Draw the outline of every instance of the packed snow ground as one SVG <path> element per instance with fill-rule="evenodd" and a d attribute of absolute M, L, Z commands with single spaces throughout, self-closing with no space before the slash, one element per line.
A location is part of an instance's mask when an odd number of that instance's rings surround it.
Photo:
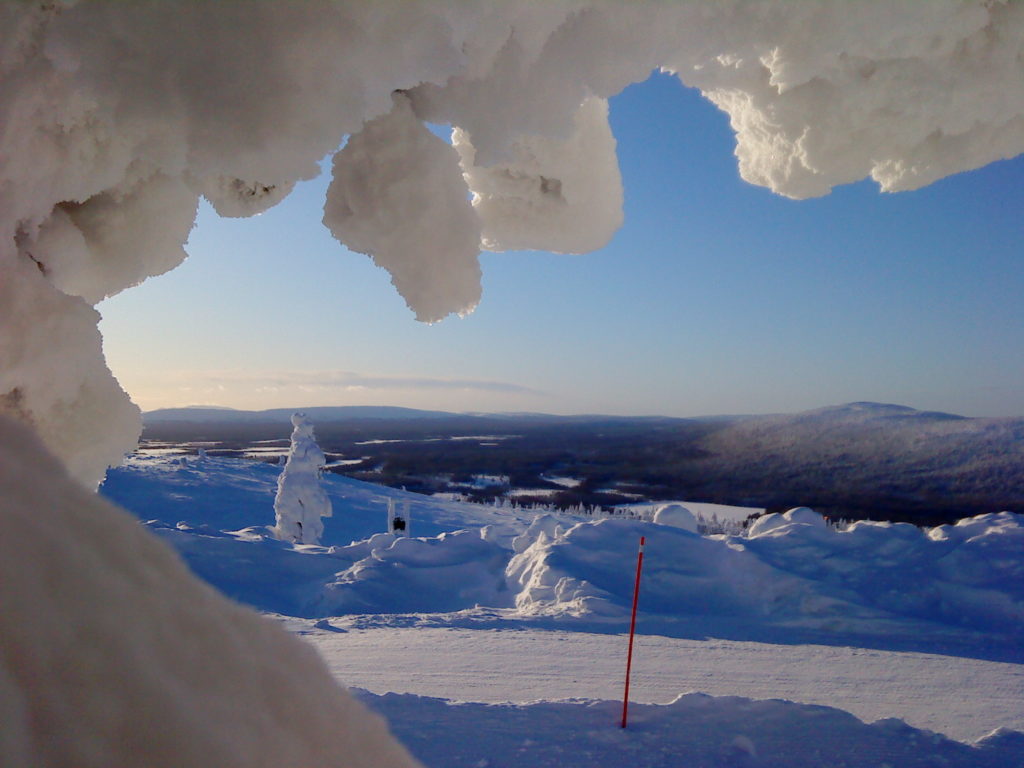
<path fill-rule="evenodd" d="M 631 681 L 631 701 L 666 705 L 686 691 L 761 699 L 776 698 L 843 709 L 866 722 L 895 717 L 916 728 L 928 729 L 965 742 L 979 739 L 993 729 L 993 723 L 1024 730 L 1024 668 L 1020 664 L 925 653 L 808 644 L 785 645 L 714 638 L 693 639 L 641 634 L 635 645 Z M 288 619 L 285 624 L 318 647 L 335 677 L 347 684 L 377 692 L 409 693 L 464 702 L 502 703 L 568 699 L 621 700 L 626 643 L 623 635 L 531 628 L 479 629 L 421 626 L 415 627 L 373 626 L 360 617 L 319 621 Z"/>
<path fill-rule="evenodd" d="M 322 480 L 336 514 L 326 520 L 321 546 L 289 545 L 269 535 L 279 467 L 247 460 L 148 455 L 110 472 L 102 492 L 134 511 L 181 553 L 194 571 L 231 596 L 265 610 L 315 646 L 340 681 L 361 688 L 364 701 L 388 717 L 396 734 L 427 766 L 572 765 L 775 765 L 1015 765 L 1024 756 L 1024 652 L 1020 647 L 1024 527 L 1016 514 L 989 515 L 925 532 L 906 525 L 860 524 L 839 532 L 806 510 L 762 519 L 750 537 L 702 537 L 680 528 L 630 520 L 546 516 L 424 497 L 329 474 Z M 637 539 L 642 532 L 648 540 L 633 680 L 634 725 L 624 734 L 616 727 Z M 388 498 L 408 511 L 412 538 L 396 539 L 385 529 Z"/>

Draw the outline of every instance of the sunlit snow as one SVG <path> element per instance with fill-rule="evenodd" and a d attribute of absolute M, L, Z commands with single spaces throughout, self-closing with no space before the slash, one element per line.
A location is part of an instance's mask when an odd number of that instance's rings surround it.
<path fill-rule="evenodd" d="M 1021 733 L 1008 732 L 979 742 L 996 727 L 1024 729 L 1024 682 L 1019 647 L 1023 520 L 1007 512 L 924 530 L 909 525 L 862 522 L 835 528 L 807 507 L 763 517 L 744 535 L 701 536 L 684 527 L 634 519 L 600 519 L 577 513 L 535 515 L 526 510 L 441 500 L 333 475 L 323 481 L 337 514 L 326 521 L 322 546 L 288 546 L 270 537 L 271 497 L 280 468 L 258 462 L 210 457 L 202 466 L 180 467 L 172 458 L 149 456 L 111 472 L 102 490 L 150 519 L 147 526 L 182 553 L 192 570 L 234 597 L 269 612 L 319 649 L 337 679 L 367 689 L 360 698 L 389 717 L 396 734 L 430 766 L 477 765 L 512 750 L 530 765 L 672 765 L 679 755 L 703 754 L 707 765 L 730 766 L 731 745 L 741 734 L 768 765 L 925 765 L 932 759 L 967 766 L 1007 765 L 1024 754 Z M 638 536 L 647 536 L 634 685 L 636 732 L 618 737 L 616 718 Z M 390 505 L 409 510 L 417 528 L 410 540 L 385 533 Z M 680 503 L 656 506 L 667 519 L 682 514 Z M 792 736 L 805 728 L 817 729 L 812 743 Z"/>
<path fill-rule="evenodd" d="M 825 194 L 835 185 L 871 176 L 886 190 L 908 189 L 1024 151 L 1024 3 L 943 0 L 876 3 L 504 1 L 478 4 L 403 0 L 282 3 L 64 1 L 0 4 L 0 429 L 6 522 L 2 529 L 2 758 L 5 765 L 409 765 L 409 760 L 346 697 L 323 681 L 322 669 L 304 648 L 217 598 L 109 506 L 84 493 L 34 441 L 40 440 L 80 485 L 92 486 L 135 445 L 141 426 L 138 410 L 107 369 L 93 303 L 180 264 L 200 195 L 228 216 L 254 215 L 279 201 L 296 181 L 313 177 L 323 156 L 338 153 L 324 220 L 340 240 L 383 264 L 415 314 L 426 321 L 469 311 L 479 299 L 479 247 L 585 250 L 604 243 L 621 221 L 620 185 L 604 101 L 661 66 L 729 112 L 742 177 L 793 198 Z M 918 594 L 857 603 L 858 609 L 945 622 L 957 614 L 976 632 L 1020 626 L 1015 580 L 1000 570 L 1014 558 L 975 563 L 975 551 L 1016 538 L 1017 519 L 1001 518 L 966 523 L 925 540 L 900 528 L 883 532 L 900 557 L 912 557 L 944 584 L 931 603 Z M 515 600 L 544 615 L 621 613 L 621 583 L 584 577 L 590 544 L 611 556 L 631 524 L 611 521 L 545 534 L 516 555 Z M 501 550 L 509 529 L 390 545 L 381 559 L 330 583 L 330 600 L 390 595 L 403 557 L 436 568 L 442 556 L 456 569 L 477 567 L 476 554 Z M 873 528 L 841 533 L 791 520 L 734 554 L 763 570 L 789 541 L 859 568 L 864 553 L 843 548 L 883 536 Z M 756 598 L 788 584 L 781 596 L 804 595 L 818 619 L 850 596 L 827 580 L 846 576 L 826 569 L 764 580 Z M 1003 734 L 979 749 L 935 741 L 935 754 L 946 764 L 1003 765 L 1016 737 Z M 767 732 L 789 708 L 725 702 L 726 716 L 742 711 Z M 672 706 L 709 730 L 721 704 L 685 698 Z M 738 735 L 714 753 L 735 762 L 758 760 L 758 743 Z M 429 134 L 426 122 L 453 127 L 455 147 Z M 702 569 L 710 544 L 680 539 Z M 871 734 L 906 742 L 900 726 L 882 725 Z M 807 613 L 784 600 L 780 615 Z M 563 589 L 550 575 L 568 567 Z M 664 537 L 693 535 L 661 525 Z M 530 764 L 569 764 L 549 755 Z M 222 541 L 255 549 L 243 536 Z M 671 572 L 676 583 L 696 576 Z M 556 724 L 562 709 L 544 712 Z"/>

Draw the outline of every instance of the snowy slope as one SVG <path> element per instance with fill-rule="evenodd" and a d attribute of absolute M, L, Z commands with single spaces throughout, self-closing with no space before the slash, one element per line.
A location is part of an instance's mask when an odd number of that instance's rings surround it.
<path fill-rule="evenodd" d="M 538 518 L 506 509 L 433 499 L 331 475 L 323 480 L 336 514 L 327 520 L 321 546 L 289 546 L 276 541 L 266 527 L 273 523 L 271 502 L 280 467 L 245 460 L 206 458 L 184 466 L 172 457 L 143 457 L 109 473 L 103 492 L 150 521 L 152 529 L 174 545 L 197 573 L 233 597 L 265 610 L 296 616 L 317 617 L 354 613 L 439 613 L 485 608 L 506 609 L 516 616 L 617 621 L 628 613 L 632 592 L 632 564 L 640 535 L 648 536 L 648 552 L 642 613 L 658 619 L 663 631 L 678 634 L 672 624 L 697 618 L 753 628 L 800 629 L 834 636 L 889 637 L 893 635 L 956 638 L 982 633 L 988 641 L 1006 644 L 1024 630 L 1024 522 L 1012 513 L 987 515 L 926 531 L 906 524 L 859 522 L 840 532 L 809 511 L 799 519 L 776 516 L 763 520 L 749 537 L 703 537 L 683 529 L 633 520 L 581 520 L 568 515 Z M 397 539 L 384 532 L 387 498 L 408 506 L 413 538 Z"/>
<path fill-rule="evenodd" d="M 636 520 L 541 516 L 420 496 L 332 475 L 323 478 L 335 515 L 326 519 L 323 546 L 288 545 L 269 536 L 278 466 L 240 459 L 145 456 L 109 473 L 102 491 L 149 521 L 148 527 L 179 551 L 193 570 L 228 594 L 271 613 L 317 648 L 338 680 L 368 689 L 361 698 L 389 718 L 398 737 L 428 766 L 556 765 L 560 766 L 679 765 L 735 766 L 916 765 L 1008 766 L 1024 761 L 1024 736 L 1013 730 L 982 739 L 997 727 L 1024 730 L 1024 655 L 1020 649 L 1024 520 L 1010 513 L 984 516 L 926 531 L 905 525 L 862 523 L 837 531 L 808 510 L 764 518 L 748 537 L 702 537 L 683 529 Z M 637 539 L 647 537 L 633 693 L 635 723 L 625 734 L 615 727 Z M 409 509 L 412 539 L 384 533 L 388 497 Z"/>

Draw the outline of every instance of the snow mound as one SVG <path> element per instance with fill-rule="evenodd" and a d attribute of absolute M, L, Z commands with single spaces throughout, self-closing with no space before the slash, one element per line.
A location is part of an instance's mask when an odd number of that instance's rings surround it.
<path fill-rule="evenodd" d="M 566 525 L 565 521 L 551 514 L 543 514 L 535 517 L 526 530 L 511 542 L 515 553 L 522 553 L 543 535 L 548 539 L 555 538 L 565 531 Z"/>
<path fill-rule="evenodd" d="M 670 526 L 698 534 L 698 526 L 697 519 L 689 509 L 679 504 L 667 504 L 659 507 L 653 513 L 652 521 L 656 524 Z"/>
<path fill-rule="evenodd" d="M 770 612 L 798 614 L 813 607 L 814 586 L 781 572 L 740 549 L 727 546 L 720 540 L 705 538 L 682 528 L 624 520 L 604 520 L 591 523 L 581 523 L 555 536 L 539 535 L 531 546 L 510 560 L 508 571 L 509 582 L 516 588 L 516 606 L 525 615 L 625 617 L 631 608 L 637 546 L 641 534 L 647 538 L 640 606 L 642 613 L 674 617 L 697 616 L 755 616 Z M 816 610 L 842 611 L 850 606 L 820 600 Z"/>
<path fill-rule="evenodd" d="M 784 513 L 773 513 L 761 516 L 752 522 L 747 531 L 749 537 L 761 536 L 793 524 L 799 524 L 817 526 L 823 526 L 827 525 L 824 517 L 807 507 L 798 507 L 789 510 Z"/>
<path fill-rule="evenodd" d="M 1024 630 L 1024 519 L 1010 512 L 976 517 L 926 532 L 907 524 L 860 522 L 841 532 L 815 522 L 798 522 L 807 513 L 795 514 L 786 524 L 752 537 L 701 537 L 680 529 L 621 520 L 582 523 L 553 535 L 538 530 L 532 543 L 509 560 L 508 578 L 516 591 L 516 607 L 526 615 L 625 616 L 631 605 L 636 544 L 641 535 L 648 537 L 640 609 L 643 613 L 677 617 L 698 615 L 742 617 L 763 622 L 802 623 L 824 629 L 853 629 L 863 622 L 904 618 L 1008 635 Z"/>
<path fill-rule="evenodd" d="M 776 534 L 745 539 L 745 548 L 767 564 L 818 585 L 836 597 L 844 597 L 864 607 L 897 616 L 925 620 L 987 632 L 1014 634 L 1024 630 L 1024 517 L 1008 512 L 967 518 L 956 525 L 924 530 L 905 523 L 858 522 L 841 532 L 826 526 L 792 525 Z"/>
<path fill-rule="evenodd" d="M 388 546 L 374 549 L 368 555 L 337 575 L 333 582 L 325 586 L 315 604 L 316 614 L 328 616 L 350 613 L 425 613 L 452 612 L 480 605 L 503 608 L 510 603 L 505 584 L 504 573 L 507 556 L 502 548 L 486 539 L 485 529 L 442 534 L 434 539 L 397 537 Z"/>
<path fill-rule="evenodd" d="M 0 416 L 0 512 L 5 522 L 0 529 L 0 648 L 0 763 L 11 768 L 145 766 L 221 765 L 226 766 L 411 766 L 416 764 L 390 736 L 382 719 L 369 713 L 334 683 L 315 651 L 270 622 L 228 600 L 192 576 L 180 560 L 132 518 L 78 485 L 25 428 Z"/>

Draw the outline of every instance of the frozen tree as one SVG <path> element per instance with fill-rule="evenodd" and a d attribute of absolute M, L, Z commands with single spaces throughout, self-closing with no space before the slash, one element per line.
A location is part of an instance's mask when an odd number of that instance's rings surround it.
<path fill-rule="evenodd" d="M 295 543 L 318 544 L 323 531 L 322 518 L 332 516 L 331 503 L 321 485 L 320 474 L 325 464 L 325 457 L 315 440 L 312 423 L 304 413 L 294 413 L 291 419 L 294 428 L 291 437 L 291 445 L 286 464 L 279 478 L 275 504 L 276 524 L 273 530 L 278 539 Z"/>

